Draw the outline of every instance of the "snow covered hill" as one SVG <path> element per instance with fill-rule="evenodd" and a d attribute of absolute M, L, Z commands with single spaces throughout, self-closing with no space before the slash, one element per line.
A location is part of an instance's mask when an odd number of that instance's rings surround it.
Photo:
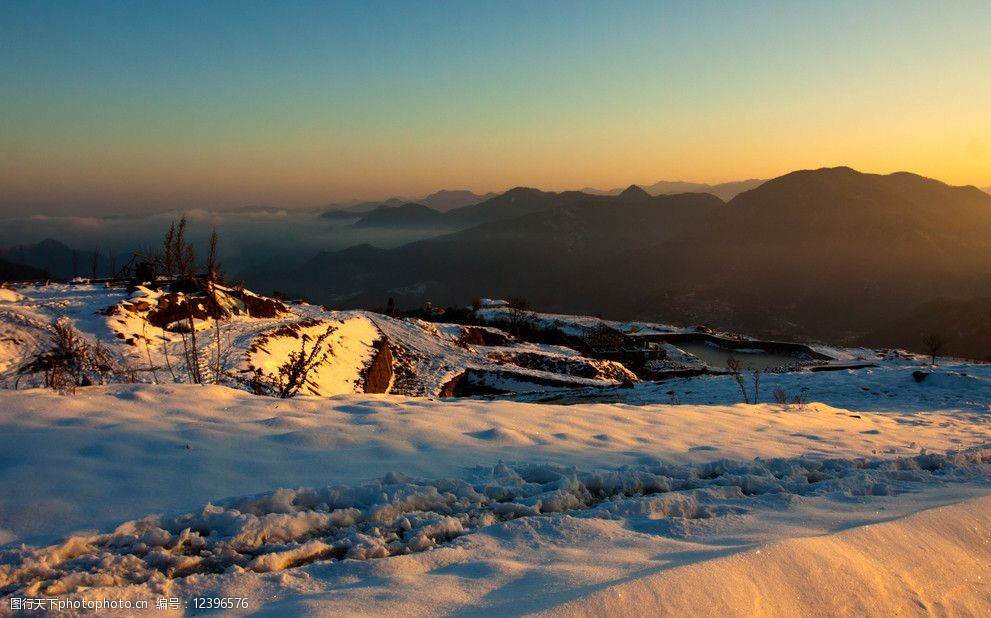
<path fill-rule="evenodd" d="M 185 295 L 141 287 L 131 293 L 98 285 L 53 285 L 6 290 L 0 302 L 0 344 L 5 356 L 0 368 L 0 384 L 8 388 L 40 385 L 42 376 L 18 372 L 48 346 L 50 324 L 65 319 L 93 346 L 99 345 L 112 352 L 118 361 L 115 370 L 100 376 L 105 381 L 135 381 L 153 383 L 190 382 L 195 371 L 205 383 L 223 383 L 251 390 L 253 379 L 272 379 L 291 354 L 309 346 L 324 332 L 330 332 L 325 343 L 326 361 L 311 377 L 305 393 L 320 395 L 367 392 L 436 396 L 450 390 L 452 381 L 476 383 L 490 392 L 538 391 L 613 385 L 637 378 L 618 363 L 582 357 L 571 349 L 521 343 L 498 329 L 439 324 L 393 318 L 365 311 L 332 311 L 306 303 L 268 306 L 260 317 L 249 306 L 239 310 L 242 295 L 250 303 L 270 302 L 245 292 L 214 286 L 213 295 L 236 309 L 222 316 L 194 298 L 196 314 L 190 328 L 185 309 Z M 372 382 L 367 378 L 378 360 L 378 370 Z M 188 361 L 195 349 L 196 362 Z"/>

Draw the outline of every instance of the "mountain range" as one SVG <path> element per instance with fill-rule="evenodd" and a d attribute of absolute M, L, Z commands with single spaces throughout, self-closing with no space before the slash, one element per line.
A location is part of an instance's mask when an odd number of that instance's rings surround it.
<path fill-rule="evenodd" d="M 886 175 L 864 174 L 845 167 L 794 172 L 763 183 L 726 201 L 702 192 L 653 196 L 635 185 L 614 196 L 573 192 L 555 193 L 519 188 L 487 201 L 446 214 L 474 224 L 460 231 L 385 251 L 367 246 L 316 255 L 297 269 L 292 291 L 325 303 L 341 306 L 380 306 L 390 297 L 404 307 L 430 300 L 436 304 L 463 304 L 479 296 L 524 296 L 541 309 L 688 323 L 702 323 L 759 335 L 853 341 L 868 337 L 896 320 L 906 319 L 932 298 L 976 298 L 991 290 L 991 265 L 986 258 L 991 230 L 991 197 L 973 187 L 956 187 L 908 173 Z M 980 341 L 967 354 L 982 358 L 991 353 L 991 341 Z"/>
<path fill-rule="evenodd" d="M 52 275 L 44 270 L 27 265 L 9 261 L 4 259 L 0 259 L 0 282 L 7 281 L 44 280 L 51 279 Z"/>
<path fill-rule="evenodd" d="M 363 214 L 353 225 L 357 227 L 398 227 L 402 228 L 417 227 L 425 227 L 435 225 L 442 225 L 444 214 L 423 204 L 413 203 L 407 203 L 396 206 L 383 204 L 368 212 Z"/>
<path fill-rule="evenodd" d="M 446 228 L 453 231 L 479 224 L 534 212 L 546 207 L 547 201 L 570 201 L 589 196 L 609 197 L 619 195 L 624 189 L 601 190 L 592 188 L 554 193 L 519 187 L 502 194 L 492 193 L 481 195 L 465 190 L 442 190 L 419 199 L 408 200 L 399 196 L 377 202 L 359 202 L 342 205 L 331 205 L 320 217 L 327 219 L 358 219 L 355 223 L 358 227 L 375 227 L 400 228 L 409 226 Z M 679 181 L 661 181 L 641 188 L 651 196 L 685 193 L 709 193 L 727 201 L 742 192 L 759 186 L 765 180 L 751 179 L 714 185 Z M 447 213 L 448 217 L 437 217 L 436 213 Z M 560 195 L 560 200 L 545 196 Z M 420 206 L 425 208 L 413 208 L 412 205 Z"/>
<path fill-rule="evenodd" d="M 400 207 L 406 204 L 413 203 L 425 206 L 435 211 L 444 212 L 470 205 L 476 204 L 495 197 L 497 193 L 477 194 L 467 190 L 441 190 L 418 199 L 408 199 L 401 197 L 395 197 L 380 201 L 362 201 L 328 205 L 320 217 L 331 219 L 339 219 L 352 218 L 385 207 Z"/>
<path fill-rule="evenodd" d="M 755 188 L 766 181 L 759 179 L 750 179 L 746 180 L 715 184 L 696 183 L 680 181 L 660 181 L 648 186 L 641 187 L 650 195 L 674 194 L 689 192 L 706 193 L 714 195 L 725 201 L 729 200 L 744 191 Z M 581 192 L 597 195 L 618 195 L 625 189 L 619 188 L 604 190 L 592 188 L 584 188 Z"/>
<path fill-rule="evenodd" d="M 984 328 L 991 289 L 991 196 L 975 187 L 957 187 L 909 173 L 875 175 L 841 167 L 798 171 L 758 184 L 726 201 L 705 191 L 655 195 L 639 185 L 605 195 L 579 191 L 551 192 L 522 187 L 442 212 L 423 203 L 382 202 L 366 213 L 350 213 L 356 237 L 362 227 L 421 229 L 434 236 L 390 250 L 361 244 L 344 250 L 299 256 L 293 264 L 271 259 L 233 275 L 262 291 L 277 290 L 336 307 L 380 307 L 391 297 L 399 307 L 412 308 L 429 301 L 436 305 L 464 305 L 479 297 L 526 297 L 537 309 L 684 324 L 705 324 L 753 335 L 920 349 L 922 334 L 940 330 L 947 342 L 947 352 L 983 359 L 991 356 L 991 330 Z M 61 279 L 90 274 L 94 255 L 49 239 L 39 243 L 0 250 L 0 277 L 13 279 L 38 278 L 49 273 Z M 439 192 L 449 205 L 468 199 L 467 192 Z M 113 259 L 95 255 L 98 274 L 108 274 Z"/>
<path fill-rule="evenodd" d="M 595 196 L 573 191 L 558 193 L 546 192 L 531 188 L 518 187 L 480 202 L 459 207 L 443 212 L 418 203 L 395 204 L 386 202 L 372 210 L 361 215 L 353 225 L 357 227 L 403 228 L 420 227 L 433 227 L 450 231 L 462 230 L 485 223 L 508 219 L 544 210 L 580 199 L 591 199 Z"/>
<path fill-rule="evenodd" d="M 8 280 L 53 278 L 67 280 L 77 276 L 89 277 L 94 275 L 100 277 L 110 276 L 114 271 L 126 262 L 129 256 L 109 256 L 101 252 L 81 250 L 75 249 L 55 239 L 48 238 L 36 243 L 0 248 L 0 258 L 17 266 L 16 273 L 11 269 L 11 274 L 0 277 Z"/>

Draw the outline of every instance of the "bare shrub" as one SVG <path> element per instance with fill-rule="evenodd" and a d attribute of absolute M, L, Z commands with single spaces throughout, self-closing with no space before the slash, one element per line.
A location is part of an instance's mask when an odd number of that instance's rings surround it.
<path fill-rule="evenodd" d="M 300 349 L 289 353 L 289 358 L 280 366 L 275 376 L 264 376 L 258 369 L 251 385 L 255 394 L 265 394 L 285 399 L 296 396 L 302 388 L 309 387 L 311 392 L 315 392 L 316 386 L 311 380 L 311 375 L 331 357 L 332 352 L 325 340 L 337 329 L 333 326 L 329 326 L 320 334 L 315 339 L 305 333 L 300 336 Z"/>
<path fill-rule="evenodd" d="M 773 390 L 773 395 L 775 403 L 780 404 L 788 404 L 788 399 L 786 390 L 783 387 L 779 386 Z"/>
<path fill-rule="evenodd" d="M 91 385 L 96 383 L 105 384 L 107 377 L 121 374 L 121 369 L 110 351 L 99 342 L 93 347 L 75 330 L 67 319 L 61 318 L 50 324 L 50 339 L 51 347 L 38 355 L 33 361 L 22 367 L 19 371 L 23 374 L 32 373 L 42 373 L 44 386 L 64 393 L 75 393 L 77 387 Z"/>
<path fill-rule="evenodd" d="M 739 387 L 744 403 L 749 404 L 755 404 L 759 403 L 760 384 L 762 375 L 762 370 L 752 370 L 750 377 L 753 391 L 752 394 L 747 391 L 746 378 L 740 364 L 739 360 L 730 354 L 726 363 L 729 372 Z"/>
<path fill-rule="evenodd" d="M 740 389 L 745 404 L 750 404 L 750 398 L 745 383 L 740 364 L 738 359 L 731 355 L 726 361 L 727 368 Z"/>
<path fill-rule="evenodd" d="M 805 397 L 800 393 L 790 397 L 787 392 L 783 387 L 779 386 L 773 390 L 773 395 L 775 403 L 782 405 L 796 405 L 799 409 L 803 409 L 806 403 Z"/>

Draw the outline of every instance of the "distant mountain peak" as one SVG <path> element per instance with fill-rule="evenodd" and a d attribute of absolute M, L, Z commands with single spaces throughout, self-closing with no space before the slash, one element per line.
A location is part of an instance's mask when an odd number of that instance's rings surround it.
<path fill-rule="evenodd" d="M 442 215 L 440 212 L 425 205 L 413 202 L 409 202 L 399 205 L 391 205 L 383 204 L 371 211 L 362 215 L 360 219 L 352 225 L 356 227 L 389 227 L 396 228 L 429 225 L 437 222 Z"/>
<path fill-rule="evenodd" d="M 425 199 L 450 196 L 455 195 L 477 195 L 472 192 L 468 190 L 457 190 L 441 189 L 437 191 L 428 195 Z"/>
<path fill-rule="evenodd" d="M 35 244 L 36 247 L 41 249 L 50 250 L 54 248 L 61 249 L 70 249 L 70 247 L 64 243 L 51 237 L 48 237 Z"/>
<path fill-rule="evenodd" d="M 427 212 L 437 212 L 436 210 L 425 205 L 417 202 L 409 202 L 396 206 L 389 207 L 395 209 L 399 209 L 412 212 L 412 211 Z"/>
<path fill-rule="evenodd" d="M 452 190 L 448 189 L 442 189 L 416 201 L 436 210 L 443 212 L 466 206 L 474 205 L 496 196 L 496 193 L 477 194 L 469 190 L 459 189 Z"/>
<path fill-rule="evenodd" d="M 540 194 L 538 193 L 543 193 L 543 191 L 537 188 L 521 186 L 517 186 L 505 192 L 506 195 Z"/>
<path fill-rule="evenodd" d="M 652 196 L 688 193 L 709 193 L 718 197 L 724 201 L 728 201 L 740 193 L 755 188 L 765 181 L 761 179 L 747 179 L 747 180 L 727 182 L 714 185 L 710 184 L 681 181 L 668 181 L 662 180 L 649 185 L 636 185 Z M 621 188 L 616 188 L 605 190 L 589 187 L 580 190 L 587 194 L 605 196 L 617 196 L 624 192 Z"/>
<path fill-rule="evenodd" d="M 619 198 L 626 200 L 643 200 L 650 199 L 651 195 L 644 189 L 637 185 L 633 184 L 619 194 Z"/>

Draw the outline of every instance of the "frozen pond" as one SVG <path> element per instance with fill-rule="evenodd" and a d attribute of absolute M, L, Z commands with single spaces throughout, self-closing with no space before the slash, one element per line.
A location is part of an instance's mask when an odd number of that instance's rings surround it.
<path fill-rule="evenodd" d="M 732 356 L 738 360 L 742 369 L 751 370 L 775 369 L 797 365 L 804 359 L 800 355 L 770 352 L 758 349 L 731 349 L 699 341 L 697 342 L 680 342 L 672 344 L 685 352 L 695 356 L 710 366 L 717 368 L 726 368 L 728 359 Z"/>

